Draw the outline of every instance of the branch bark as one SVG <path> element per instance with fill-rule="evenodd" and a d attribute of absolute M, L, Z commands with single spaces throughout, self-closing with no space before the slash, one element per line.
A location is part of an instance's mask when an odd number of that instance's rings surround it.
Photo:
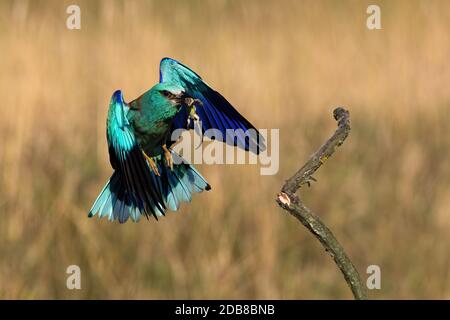
<path fill-rule="evenodd" d="M 338 124 L 338 128 L 331 138 L 326 141 L 294 175 L 285 182 L 276 200 L 278 204 L 296 218 L 318 239 L 325 249 L 331 256 L 341 271 L 355 298 L 359 300 L 363 299 L 367 299 L 367 292 L 358 272 L 340 244 L 327 226 L 309 209 L 305 206 L 299 197 L 295 194 L 297 190 L 305 184 L 309 186 L 312 181 L 316 181 L 312 176 L 326 160 L 330 158 L 338 147 L 342 144 L 349 134 L 350 128 L 350 117 L 348 111 L 339 107 L 334 110 L 333 115 Z"/>

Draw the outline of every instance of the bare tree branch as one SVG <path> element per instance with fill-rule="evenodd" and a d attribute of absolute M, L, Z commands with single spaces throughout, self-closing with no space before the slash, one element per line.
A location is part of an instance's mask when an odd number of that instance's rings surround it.
<path fill-rule="evenodd" d="M 335 119 L 338 123 L 338 128 L 331 138 L 325 142 L 295 174 L 291 178 L 286 181 L 277 197 L 277 203 L 297 219 L 319 240 L 325 249 L 332 257 L 343 274 L 345 279 L 353 293 L 355 299 L 367 299 L 367 292 L 358 272 L 340 244 L 326 225 L 302 203 L 301 199 L 295 194 L 298 189 L 305 184 L 310 185 L 310 182 L 315 180 L 312 176 L 328 158 L 330 158 L 338 147 L 342 144 L 349 134 L 350 128 L 350 117 L 348 111 L 339 107 L 334 110 L 333 114 Z"/>

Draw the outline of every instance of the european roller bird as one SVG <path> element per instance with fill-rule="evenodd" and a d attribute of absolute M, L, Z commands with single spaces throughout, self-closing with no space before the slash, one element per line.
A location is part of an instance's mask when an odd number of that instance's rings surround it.
<path fill-rule="evenodd" d="M 170 140 L 175 129 L 190 129 L 199 128 L 194 124 L 200 121 L 202 134 L 209 137 L 257 154 L 265 149 L 265 143 L 263 138 L 252 124 L 248 121 L 219 93 L 213 89 L 197 74 L 186 66 L 171 58 L 163 58 L 160 63 L 160 72 L 159 83 L 136 99 L 127 103 L 120 90 L 115 91 L 111 98 L 107 118 L 107 139 L 110 162 L 114 172 L 95 201 L 88 215 L 92 217 L 96 215 L 124 223 L 130 218 L 137 223 L 141 216 L 149 217 L 153 216 L 157 219 L 165 214 L 167 208 L 175 212 L 182 202 L 190 202 L 194 193 L 211 190 L 210 185 L 195 168 L 171 149 L 175 141 Z M 235 135 L 230 135 L 229 129 L 234 130 Z M 213 128 L 222 134 L 213 133 Z M 248 130 L 255 134 L 247 134 Z"/>

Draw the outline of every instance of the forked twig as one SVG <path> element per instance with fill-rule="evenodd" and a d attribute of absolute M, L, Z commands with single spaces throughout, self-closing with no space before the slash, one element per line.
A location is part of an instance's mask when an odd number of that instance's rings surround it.
<path fill-rule="evenodd" d="M 339 107 L 334 110 L 333 115 L 338 124 L 338 128 L 331 138 L 327 140 L 293 176 L 285 182 L 276 200 L 278 204 L 301 222 L 321 243 L 325 249 L 332 257 L 343 274 L 346 281 L 353 293 L 356 300 L 367 299 L 367 292 L 358 272 L 344 250 L 328 227 L 314 214 L 305 206 L 301 200 L 295 193 L 302 186 L 315 180 L 312 176 L 326 160 L 330 158 L 338 147 L 342 144 L 349 134 L 350 128 L 350 117 L 348 111 Z"/>

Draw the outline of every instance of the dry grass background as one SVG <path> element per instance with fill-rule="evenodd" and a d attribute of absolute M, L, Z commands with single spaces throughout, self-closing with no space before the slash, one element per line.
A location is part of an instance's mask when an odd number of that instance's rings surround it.
<path fill-rule="evenodd" d="M 353 128 L 349 139 L 317 175 L 318 183 L 302 194 L 308 205 L 330 226 L 364 276 L 367 265 L 378 264 L 382 271 L 382 290 L 370 292 L 371 298 L 450 298 L 450 140 L 449 111 L 450 3 L 446 1 L 380 1 L 383 31 L 370 31 L 365 28 L 367 1 L 109 1 L 77 1 L 82 11 L 82 30 L 70 31 L 65 28 L 66 8 L 72 1 L 1 1 L 0 6 L 0 257 L 0 298 L 352 298 L 339 271 L 315 239 L 275 205 L 274 198 L 282 183 L 335 128 L 330 113 L 335 106 L 344 105 L 351 111 Z M 192 203 L 158 221 L 120 224 L 86 218 L 87 211 L 111 172 L 105 141 L 105 118 L 111 92 L 120 87 L 128 100 L 138 96 L 158 80 L 158 62 L 163 55 L 176 58 L 190 66 L 227 97 L 239 110 L 260 128 L 280 128 L 280 172 L 274 176 L 260 176 L 256 166 L 199 166 L 214 188 L 210 193 L 197 195 Z M 82 271 L 82 291 L 65 289 L 67 265 L 78 264 Z"/>

